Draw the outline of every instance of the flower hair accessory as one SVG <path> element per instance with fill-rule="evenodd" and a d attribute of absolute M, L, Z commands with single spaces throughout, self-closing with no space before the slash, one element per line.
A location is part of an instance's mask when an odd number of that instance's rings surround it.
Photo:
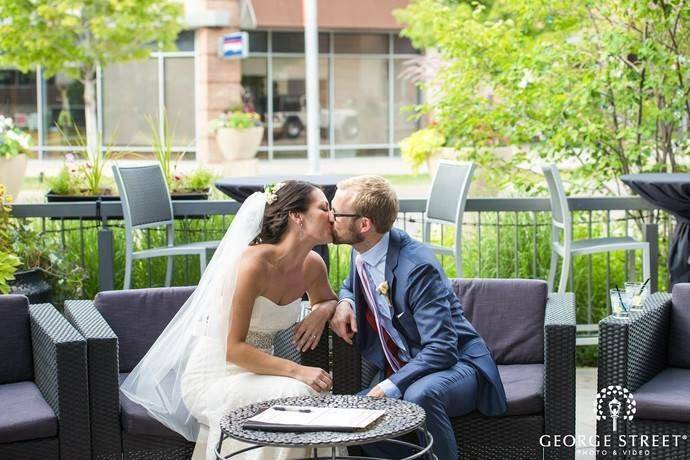
<path fill-rule="evenodd" d="M 266 185 L 264 189 L 264 193 L 266 200 L 267 204 L 272 204 L 277 198 L 277 193 L 285 184 L 284 182 L 280 182 L 276 184 L 270 184 Z"/>

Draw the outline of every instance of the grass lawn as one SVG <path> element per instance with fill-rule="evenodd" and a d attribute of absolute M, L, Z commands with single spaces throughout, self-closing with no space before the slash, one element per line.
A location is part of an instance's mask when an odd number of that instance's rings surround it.
<path fill-rule="evenodd" d="M 421 185 L 419 186 L 428 185 L 431 183 L 431 177 L 426 173 L 422 174 L 388 175 L 382 175 L 394 186 L 412 186 Z"/>

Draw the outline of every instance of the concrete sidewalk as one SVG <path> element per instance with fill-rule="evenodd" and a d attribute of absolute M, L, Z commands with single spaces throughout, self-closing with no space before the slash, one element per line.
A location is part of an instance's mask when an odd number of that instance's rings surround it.
<path fill-rule="evenodd" d="M 576 435 L 584 435 L 588 440 L 596 434 L 595 405 L 597 390 L 597 368 L 576 368 Z M 593 460 L 595 457 L 594 453 L 589 449 L 580 449 L 576 451 L 576 460 Z"/>

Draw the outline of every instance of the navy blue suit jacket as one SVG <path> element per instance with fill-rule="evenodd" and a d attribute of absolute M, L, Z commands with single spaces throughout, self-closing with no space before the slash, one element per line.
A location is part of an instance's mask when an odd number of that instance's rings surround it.
<path fill-rule="evenodd" d="M 477 408 L 484 415 L 499 415 L 506 411 L 505 392 L 494 360 L 485 342 L 465 317 L 459 300 L 438 261 L 430 249 L 401 230 L 391 229 L 385 271 L 393 311 L 392 317 L 394 326 L 405 342 L 412 358 L 397 372 L 389 377 L 403 395 L 409 386 L 423 376 L 449 368 L 462 360 L 473 366 L 480 376 L 479 381 Z M 364 312 L 367 307 L 361 284 L 355 270 L 354 254 L 352 250 L 350 272 L 339 293 L 341 299 L 348 298 L 354 301 L 358 331 L 356 342 L 361 355 L 368 361 L 380 369 L 384 369 L 385 357 L 378 338 L 366 323 Z"/>

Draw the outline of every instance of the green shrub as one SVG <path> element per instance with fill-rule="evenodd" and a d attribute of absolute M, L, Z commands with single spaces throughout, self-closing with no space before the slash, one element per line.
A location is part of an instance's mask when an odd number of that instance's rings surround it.
<path fill-rule="evenodd" d="M 46 179 L 52 193 L 63 195 L 72 195 L 77 194 L 79 189 L 76 177 L 75 171 L 72 170 L 65 164 L 57 175 Z"/>
<path fill-rule="evenodd" d="M 215 175 L 212 171 L 205 169 L 197 169 L 191 173 L 181 177 L 179 187 L 175 189 L 181 191 L 200 192 L 204 192 L 208 190 L 215 180 Z"/>
<path fill-rule="evenodd" d="M 434 127 L 430 126 L 419 130 L 415 132 L 400 142 L 401 155 L 404 160 L 411 164 L 416 171 L 423 165 L 436 149 L 444 145 L 446 140 L 444 135 Z"/>

